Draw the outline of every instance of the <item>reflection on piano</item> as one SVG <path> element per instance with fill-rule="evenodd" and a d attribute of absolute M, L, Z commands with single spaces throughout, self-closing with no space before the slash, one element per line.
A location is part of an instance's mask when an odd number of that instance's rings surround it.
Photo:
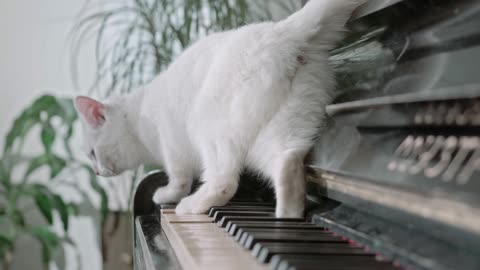
<path fill-rule="evenodd" d="M 351 32 L 338 49 L 332 52 L 341 94 L 327 110 L 330 117 L 329 126 L 319 139 L 306 166 L 308 178 L 307 215 L 305 219 L 276 219 L 273 215 L 273 193 L 251 177 L 245 176 L 233 201 L 226 206 L 212 208 L 208 214 L 197 216 L 175 216 L 170 205 L 154 206 L 151 197 L 156 188 L 167 183 L 167 176 L 159 172 L 147 176 L 138 188 L 134 201 L 135 269 L 422 269 L 480 269 L 480 75 L 478 67 L 480 60 L 480 2 L 473 0 L 393 0 L 388 1 L 372 1 L 357 11 L 349 26 Z"/>

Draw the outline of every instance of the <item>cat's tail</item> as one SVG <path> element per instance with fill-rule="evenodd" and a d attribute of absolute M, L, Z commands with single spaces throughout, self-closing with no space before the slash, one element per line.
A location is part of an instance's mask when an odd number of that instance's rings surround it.
<path fill-rule="evenodd" d="M 333 47 L 342 37 L 342 32 L 346 23 L 355 9 L 366 2 L 368 0 L 309 0 L 303 8 L 282 21 L 278 22 L 275 26 L 276 33 L 281 35 L 287 41 L 293 42 L 300 44 L 308 42 L 314 38 L 316 43 L 326 49 Z"/>

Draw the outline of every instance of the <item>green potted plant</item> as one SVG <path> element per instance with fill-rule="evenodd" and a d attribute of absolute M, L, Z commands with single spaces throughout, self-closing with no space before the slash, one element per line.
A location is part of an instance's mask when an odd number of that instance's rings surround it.
<path fill-rule="evenodd" d="M 54 187 L 64 186 L 79 189 L 75 184 L 69 181 L 70 175 L 82 172 L 89 176 L 90 185 L 101 197 L 101 216 L 105 218 L 108 208 L 108 200 L 107 193 L 99 184 L 92 170 L 73 155 L 71 148 L 71 138 L 74 131 L 74 126 L 77 116 L 71 99 L 57 98 L 48 94 L 37 99 L 16 118 L 5 139 L 5 143 L 0 162 L 0 261 L 4 269 L 9 269 L 14 258 L 17 254 L 16 249 L 17 240 L 23 236 L 29 236 L 40 242 L 43 264 L 46 268 L 56 255 L 57 251 L 66 244 L 75 245 L 68 235 L 71 217 L 80 213 L 76 203 L 66 201 Z M 39 136 L 32 138 L 40 142 L 43 147 L 41 152 L 29 157 L 26 150 L 31 143 L 31 135 L 36 133 L 40 129 Z M 27 215 L 32 211 L 38 211 L 44 219 L 40 225 L 30 221 Z M 57 232 L 51 228 L 55 220 L 55 215 L 62 224 L 63 231 Z"/>

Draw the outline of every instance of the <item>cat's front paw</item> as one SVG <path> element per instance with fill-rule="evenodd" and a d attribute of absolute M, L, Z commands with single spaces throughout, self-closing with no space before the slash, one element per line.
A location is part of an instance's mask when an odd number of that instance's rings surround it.
<path fill-rule="evenodd" d="M 191 206 L 190 197 L 186 197 L 179 202 L 175 209 L 176 214 L 178 215 L 191 214 L 192 208 L 191 210 Z"/>
<path fill-rule="evenodd" d="M 176 214 L 180 215 L 185 214 L 203 214 L 207 212 L 210 207 L 209 205 L 205 205 L 196 201 L 192 195 L 181 200 L 179 204 L 177 206 L 175 210 Z"/>
<path fill-rule="evenodd" d="M 160 204 L 169 203 L 172 201 L 169 201 L 169 196 L 167 196 L 167 191 L 166 187 L 160 187 L 162 188 L 158 188 L 155 192 L 152 199 L 155 204 Z"/>
<path fill-rule="evenodd" d="M 154 194 L 152 199 L 154 203 L 158 204 L 173 203 L 179 202 L 180 200 L 188 194 L 188 190 L 180 188 L 174 188 L 170 186 L 165 186 L 157 189 Z"/>

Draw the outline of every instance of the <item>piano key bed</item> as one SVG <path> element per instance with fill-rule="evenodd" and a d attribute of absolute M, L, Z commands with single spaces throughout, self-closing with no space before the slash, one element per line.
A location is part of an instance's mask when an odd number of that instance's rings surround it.
<path fill-rule="evenodd" d="M 163 207 L 160 211 L 161 226 L 183 269 L 276 269 L 281 270 L 308 269 L 396 269 L 392 264 L 350 242 L 345 238 L 334 234 L 321 227 L 302 219 L 278 219 L 274 217 L 274 206 L 247 202 L 239 203 L 235 202 L 222 207 L 214 207 L 205 215 L 177 215 L 169 206 Z"/>

